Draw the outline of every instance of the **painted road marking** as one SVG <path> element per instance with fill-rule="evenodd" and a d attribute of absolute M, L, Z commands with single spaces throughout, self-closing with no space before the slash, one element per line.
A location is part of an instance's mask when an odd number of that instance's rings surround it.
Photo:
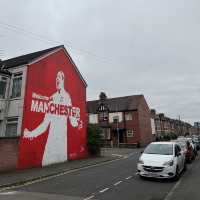
<path fill-rule="evenodd" d="M 46 177 L 36 177 L 36 179 L 35 180 L 25 181 L 24 183 L 18 184 L 16 183 L 10 186 L 6 186 L 0 185 L 0 192 L 17 188 L 19 188 L 30 185 L 37 183 L 43 182 L 51 179 L 66 175 L 72 173 L 87 169 L 94 168 L 92 167 L 97 167 L 105 165 L 122 160 L 125 157 L 119 157 L 119 158 L 112 160 L 107 161 L 95 164 L 83 167 L 76 169 L 67 170 L 62 172 L 60 172 L 56 174 L 50 175 Z M 130 153 L 129 157 L 137 153 L 139 152 L 135 152 L 131 154 Z"/>
<path fill-rule="evenodd" d="M 95 197 L 96 196 L 92 195 L 88 197 L 82 200 L 89 200 Z"/>
<path fill-rule="evenodd" d="M 178 188 L 182 180 L 182 177 L 175 185 L 168 194 L 165 198 L 164 200 L 170 200 L 172 195 L 173 195 L 174 191 Z"/>
<path fill-rule="evenodd" d="M 132 178 L 134 176 L 130 176 L 125 179 L 128 180 Z"/>
<path fill-rule="evenodd" d="M 0 195 L 14 195 L 18 193 L 17 191 L 9 191 L 11 192 L 6 192 L 0 193 Z"/>
<path fill-rule="evenodd" d="M 117 154 L 111 154 L 112 156 L 123 157 L 123 155 Z"/>
<path fill-rule="evenodd" d="M 1 184 L 0 187 L 0 192 L 1 192 L 12 189 L 19 188 L 30 185 L 37 183 L 43 182 L 51 179 L 66 175 L 72 173 L 87 169 L 89 169 L 95 167 L 101 166 L 112 163 L 118 161 L 122 160 L 124 158 L 118 158 L 118 159 L 107 161 L 100 163 L 92 165 L 86 166 L 81 168 L 69 170 L 61 172 L 57 174 L 51 175 L 47 177 L 37 177 L 39 178 L 35 180 L 31 180 L 21 184 L 17 185 L 16 185 L 1 187 Z"/>
<path fill-rule="evenodd" d="M 103 193 L 107 191 L 108 190 L 110 189 L 108 188 L 106 188 L 100 191 L 99 192 L 99 193 Z"/>
<path fill-rule="evenodd" d="M 116 186 L 120 184 L 121 183 L 123 182 L 121 181 L 119 181 L 115 183 L 114 186 Z"/>

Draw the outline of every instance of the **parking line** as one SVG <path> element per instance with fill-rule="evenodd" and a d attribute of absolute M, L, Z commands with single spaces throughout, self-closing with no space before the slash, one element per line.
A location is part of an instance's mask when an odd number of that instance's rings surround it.
<path fill-rule="evenodd" d="M 119 181 L 115 183 L 114 186 L 116 186 L 120 184 L 121 183 L 123 182 L 121 181 Z"/>
<path fill-rule="evenodd" d="M 0 185 L 0 192 L 6 191 L 7 190 L 19 188 L 30 185 L 37 183 L 43 182 L 48 180 L 53 179 L 57 177 L 63 176 L 69 174 L 79 171 L 80 171 L 92 168 L 101 166 L 116 162 L 121 160 L 124 158 L 118 158 L 116 159 L 107 161 L 91 165 L 87 166 L 84 166 L 80 168 L 76 169 L 67 170 L 62 172 L 60 172 L 56 174 L 50 175 L 46 177 L 38 177 L 38 179 L 34 180 L 27 181 L 23 183 L 17 185 L 15 184 L 10 186 L 6 186 Z"/>
<path fill-rule="evenodd" d="M 13 195 L 18 193 L 18 191 L 10 191 L 8 192 L 4 192 L 0 193 L 0 195 Z"/>
<path fill-rule="evenodd" d="M 82 200 L 89 200 L 95 197 L 96 196 L 92 195 L 88 197 Z"/>
<path fill-rule="evenodd" d="M 132 178 L 134 176 L 130 176 L 125 179 L 128 180 Z"/>
<path fill-rule="evenodd" d="M 174 194 L 174 192 L 179 186 L 182 180 L 182 176 L 181 178 L 175 185 L 168 194 L 165 198 L 164 200 L 170 200 L 172 195 Z"/>
<path fill-rule="evenodd" d="M 106 188 L 100 191 L 99 192 L 99 193 L 103 193 L 107 191 L 108 190 L 110 189 L 108 188 Z"/>
<path fill-rule="evenodd" d="M 164 200 L 171 200 L 171 198 L 175 191 L 179 186 L 184 178 L 184 177 L 188 172 L 190 170 L 194 167 L 192 166 L 189 168 L 188 166 L 188 170 L 181 176 L 179 180 L 170 191 L 167 195 Z"/>

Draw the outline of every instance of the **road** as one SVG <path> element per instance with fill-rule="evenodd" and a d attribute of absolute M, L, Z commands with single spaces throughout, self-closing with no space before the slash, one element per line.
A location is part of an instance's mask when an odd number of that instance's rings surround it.
<path fill-rule="evenodd" d="M 50 179 L 13 189 L 11 191 L 7 191 L 0 195 L 0 199 L 5 200 L 19 199 L 21 200 L 25 199 L 34 200 L 52 199 L 61 200 L 88 200 L 90 199 L 107 200 L 166 200 L 170 199 L 169 197 L 174 190 L 178 183 L 171 181 L 145 180 L 139 178 L 136 174 L 136 164 L 138 159 L 140 155 L 140 151 L 138 150 L 126 156 L 119 160 L 99 165 L 92 167 L 81 169 L 77 171 Z M 200 161 L 194 161 L 198 163 Z M 195 165 L 195 163 L 191 165 Z"/>

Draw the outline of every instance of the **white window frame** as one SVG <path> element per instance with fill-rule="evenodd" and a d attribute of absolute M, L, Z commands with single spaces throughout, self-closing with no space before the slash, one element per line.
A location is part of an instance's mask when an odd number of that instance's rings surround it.
<path fill-rule="evenodd" d="M 134 133 L 133 129 L 128 129 L 126 132 L 126 134 L 127 138 L 131 138 L 134 137 Z"/>
<path fill-rule="evenodd" d="M 13 99 L 21 98 L 22 94 L 22 90 L 23 76 L 23 72 L 18 72 L 14 74 L 13 75 L 12 80 L 12 84 L 10 98 Z M 14 80 L 19 78 L 20 78 L 21 78 L 21 82 L 20 95 L 18 96 L 13 96 L 13 91 L 14 87 L 13 89 L 14 84 Z"/>
<path fill-rule="evenodd" d="M 1 82 L 5 82 L 6 84 L 4 94 L 5 95 L 1 97 L 0 95 L 0 99 L 5 99 L 6 98 L 7 86 L 8 82 L 8 78 L 4 76 L 1 76 L 0 79 Z"/>

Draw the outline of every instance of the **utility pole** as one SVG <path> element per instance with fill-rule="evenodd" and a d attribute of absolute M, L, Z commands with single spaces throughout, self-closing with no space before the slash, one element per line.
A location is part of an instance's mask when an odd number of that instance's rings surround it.
<path fill-rule="evenodd" d="M 118 142 L 118 149 L 119 147 L 119 117 L 118 115 L 117 122 L 117 130 Z"/>
<path fill-rule="evenodd" d="M 197 122 L 197 135 L 199 135 L 200 122 Z"/>
<path fill-rule="evenodd" d="M 118 115 L 116 116 L 115 117 L 117 128 L 117 143 L 118 149 L 120 145 L 119 144 L 119 116 Z M 116 103 L 116 113 L 118 113 L 118 106 Z"/>
<path fill-rule="evenodd" d="M 179 118 L 179 137 L 181 134 L 181 123 L 180 114 L 178 118 Z"/>

